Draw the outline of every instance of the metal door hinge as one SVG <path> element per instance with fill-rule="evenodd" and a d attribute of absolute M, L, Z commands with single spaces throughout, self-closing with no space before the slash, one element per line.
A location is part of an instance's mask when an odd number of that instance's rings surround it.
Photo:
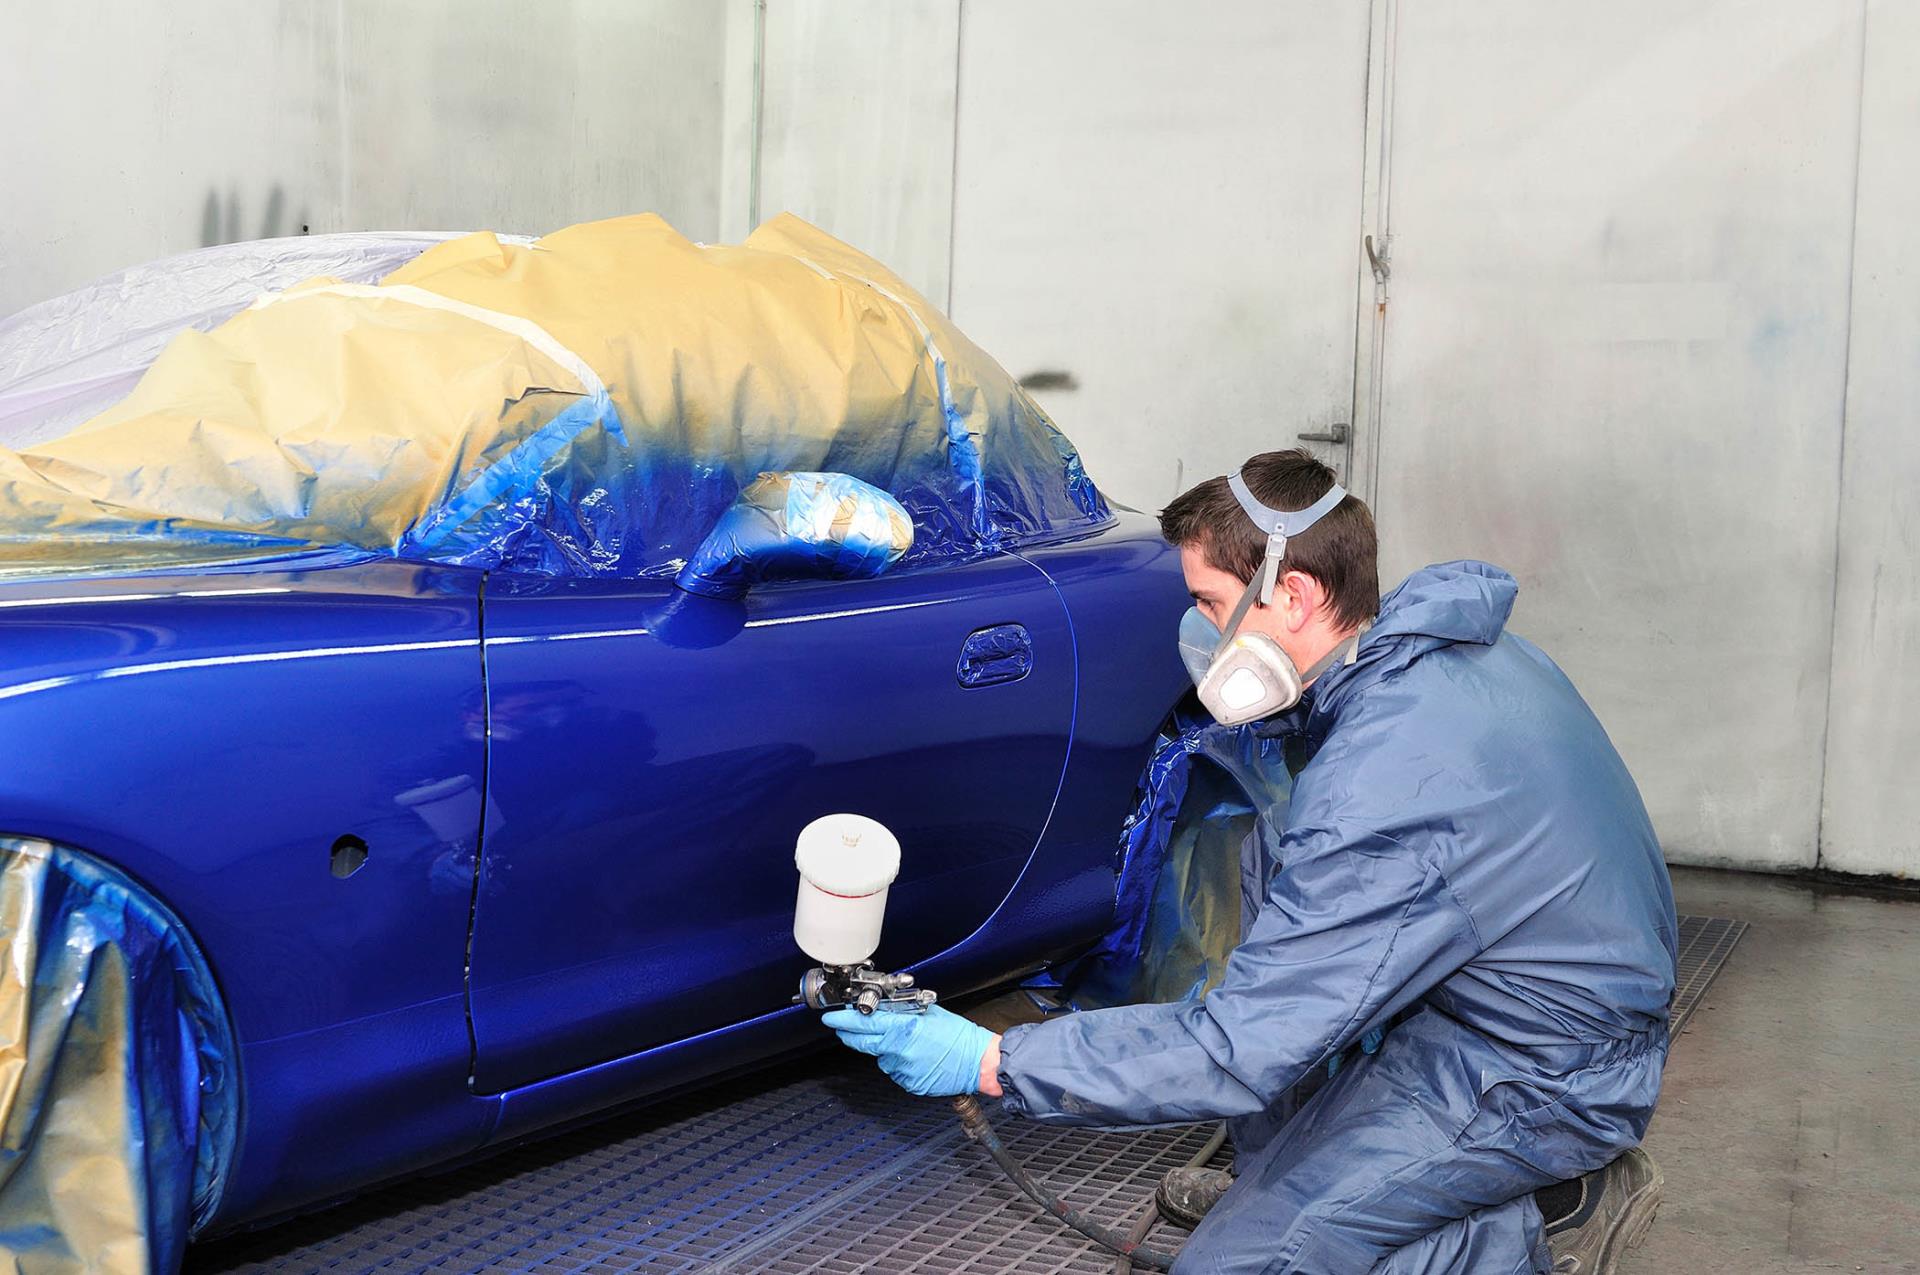
<path fill-rule="evenodd" d="M 1387 287 L 1391 274 L 1391 236 L 1384 236 L 1377 248 L 1374 237 L 1370 233 L 1364 237 L 1364 246 L 1375 282 L 1375 304 L 1384 304 L 1387 299 Z"/>

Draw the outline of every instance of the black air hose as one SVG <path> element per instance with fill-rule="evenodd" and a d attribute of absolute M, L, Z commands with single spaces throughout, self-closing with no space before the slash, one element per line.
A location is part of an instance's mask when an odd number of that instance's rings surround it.
<path fill-rule="evenodd" d="M 1175 1254 L 1143 1246 L 1141 1237 L 1132 1237 L 1102 1225 L 1069 1206 L 1037 1183 L 1003 1146 L 974 1095 L 962 1095 L 953 1098 L 953 1106 L 968 1138 L 983 1147 L 1006 1174 L 1031 1200 L 1079 1233 L 1132 1263 L 1159 1271 L 1171 1270 Z"/>

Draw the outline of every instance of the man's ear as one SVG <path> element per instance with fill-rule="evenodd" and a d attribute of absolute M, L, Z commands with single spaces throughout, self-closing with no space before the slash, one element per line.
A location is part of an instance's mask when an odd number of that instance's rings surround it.
<path fill-rule="evenodd" d="M 1275 601 L 1282 609 L 1281 620 L 1288 632 L 1298 632 L 1326 610 L 1327 602 L 1326 591 L 1317 579 L 1301 571 L 1285 571 L 1279 580 Z"/>

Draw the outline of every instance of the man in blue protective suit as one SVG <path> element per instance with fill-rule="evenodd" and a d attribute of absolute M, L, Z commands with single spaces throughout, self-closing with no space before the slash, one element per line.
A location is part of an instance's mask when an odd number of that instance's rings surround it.
<path fill-rule="evenodd" d="M 1653 1111 L 1667 1049 L 1677 930 L 1668 875 L 1637 789 L 1602 727 L 1566 677 L 1540 650 L 1503 629 L 1518 590 L 1510 575 L 1480 562 L 1428 566 L 1379 599 L 1372 516 L 1320 463 L 1298 451 L 1265 454 L 1180 496 L 1161 516 L 1196 601 L 1180 635 L 1203 702 L 1220 720 L 1283 735 L 1295 785 L 1287 811 L 1263 813 L 1264 900 L 1217 986 L 1198 1000 L 1083 1012 L 995 1035 L 955 1015 L 827 1015 L 827 1022 L 914 1093 L 1003 1095 L 1007 1110 L 1041 1121 L 1099 1126 L 1233 1119 L 1235 1174 L 1185 1173 L 1162 1183 L 1162 1208 L 1196 1226 L 1176 1272 L 1596 1272 L 1609 1270 L 1652 1220 L 1661 1178 L 1637 1144 Z"/>

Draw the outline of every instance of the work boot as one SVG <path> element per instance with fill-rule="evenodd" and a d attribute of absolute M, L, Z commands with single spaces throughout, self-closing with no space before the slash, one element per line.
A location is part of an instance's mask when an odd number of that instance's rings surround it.
<path fill-rule="evenodd" d="M 1168 1171 L 1157 1188 L 1157 1203 L 1162 1214 L 1170 1220 L 1189 1229 L 1196 1227 L 1204 1216 L 1220 1199 L 1233 1184 L 1234 1176 L 1223 1170 L 1184 1167 Z"/>
<path fill-rule="evenodd" d="M 1546 1236 L 1557 1275 L 1609 1275 L 1628 1250 L 1643 1241 L 1663 1196 L 1663 1174 L 1644 1150 L 1633 1148 L 1602 1169 L 1578 1179 L 1579 1193 L 1563 1216 L 1546 1219 Z"/>

